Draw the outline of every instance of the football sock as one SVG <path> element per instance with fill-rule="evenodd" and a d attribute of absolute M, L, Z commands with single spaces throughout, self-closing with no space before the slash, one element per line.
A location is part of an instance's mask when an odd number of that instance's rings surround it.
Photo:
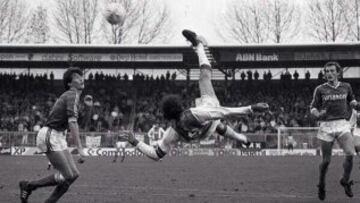
<path fill-rule="evenodd" d="M 58 200 L 66 193 L 70 186 L 70 184 L 69 184 L 65 182 L 66 183 L 59 184 L 55 189 L 51 195 L 45 202 L 46 203 L 52 203 L 57 201 Z"/>
<path fill-rule="evenodd" d="M 352 169 L 353 165 L 353 156 L 346 156 L 343 164 L 344 173 L 343 174 L 343 178 L 347 183 L 349 180 Z"/>
<path fill-rule="evenodd" d="M 41 179 L 39 180 L 29 182 L 28 185 L 29 189 L 34 190 L 38 188 L 43 187 L 54 186 L 58 184 L 58 183 L 55 178 L 55 174 L 53 174 L 49 176 Z"/>
<path fill-rule="evenodd" d="M 197 53 L 199 60 L 199 62 L 200 66 L 205 65 L 207 65 L 211 67 L 210 63 L 205 53 L 204 47 L 202 43 L 199 43 L 198 46 L 195 47 L 195 49 Z"/>
<path fill-rule="evenodd" d="M 229 126 L 228 125 L 224 134 L 224 136 L 229 137 L 242 142 L 247 142 L 247 137 L 244 135 L 236 132 Z"/>
<path fill-rule="evenodd" d="M 319 167 L 320 169 L 319 185 L 324 186 L 325 184 L 325 179 L 329 163 L 330 162 L 322 162 Z"/>

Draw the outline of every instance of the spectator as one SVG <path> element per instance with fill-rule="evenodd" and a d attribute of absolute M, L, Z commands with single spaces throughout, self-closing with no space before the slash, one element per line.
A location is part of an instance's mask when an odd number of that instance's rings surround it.
<path fill-rule="evenodd" d="M 254 75 L 254 79 L 257 80 L 258 80 L 259 76 L 259 74 L 257 70 L 255 70 Z"/>
<path fill-rule="evenodd" d="M 252 81 L 252 71 L 250 70 L 247 71 L 247 76 L 249 81 Z"/>
<path fill-rule="evenodd" d="M 306 80 L 310 80 L 310 73 L 307 69 L 307 72 L 305 74 L 305 78 Z"/>
<path fill-rule="evenodd" d="M 323 81 L 324 79 L 324 75 L 322 70 L 320 71 L 319 71 L 318 75 L 318 79 L 319 81 Z"/>
<path fill-rule="evenodd" d="M 299 76 L 298 72 L 297 71 L 296 69 L 293 75 L 294 79 L 297 80 L 298 80 Z"/>
<path fill-rule="evenodd" d="M 271 80 L 272 78 L 272 74 L 270 70 L 268 70 L 267 76 L 268 80 Z"/>
<path fill-rule="evenodd" d="M 196 85 L 189 84 L 188 88 L 185 82 L 169 80 L 165 84 L 154 80 L 154 76 L 137 75 L 134 82 L 118 81 L 118 76 L 106 75 L 103 80 L 99 80 L 91 86 L 84 90 L 85 94 L 91 94 L 94 98 L 94 111 L 91 116 L 88 124 L 80 126 L 83 131 L 97 131 L 101 132 L 114 131 L 124 128 L 128 129 L 131 126 L 144 132 L 148 132 L 156 122 L 163 124 L 161 113 L 159 109 L 159 104 L 163 95 L 175 92 L 186 98 L 196 97 L 199 91 Z M 291 126 L 315 126 L 316 122 L 309 116 L 307 107 L 310 102 L 313 88 L 318 84 L 317 80 L 310 80 L 310 74 L 308 70 L 308 77 L 306 81 L 299 80 L 296 85 L 290 83 L 280 87 L 276 81 L 263 83 L 259 81 L 249 89 L 247 81 L 231 81 L 231 85 L 226 94 L 219 94 L 219 100 L 225 105 L 233 106 L 246 105 L 256 102 L 263 101 L 269 102 L 273 107 L 274 117 L 268 117 L 263 115 L 257 116 L 247 116 L 239 121 L 233 121 L 239 131 L 246 132 L 275 132 L 278 125 Z M 20 121 L 27 130 L 36 131 L 44 123 L 44 119 L 49 112 L 58 95 L 62 90 L 54 80 L 54 91 L 49 91 L 42 87 L 50 86 L 50 79 L 38 76 L 36 81 L 33 75 L 22 74 L 18 75 L 0 73 L 0 122 L 2 130 L 14 131 L 18 130 Z M 352 83 L 355 96 L 360 93 L 360 82 L 354 81 Z M 224 87 L 221 81 L 214 84 L 216 91 L 224 92 Z M 189 99 L 183 102 L 188 106 L 194 105 L 194 101 Z M 266 75 L 267 80 L 272 77 L 269 70 Z M 241 77 L 245 80 L 246 74 L 242 70 Z M 95 78 L 100 78 L 99 74 L 95 72 Z"/>
<path fill-rule="evenodd" d="M 246 75 L 245 74 L 243 70 L 241 73 L 241 80 L 245 80 Z"/>

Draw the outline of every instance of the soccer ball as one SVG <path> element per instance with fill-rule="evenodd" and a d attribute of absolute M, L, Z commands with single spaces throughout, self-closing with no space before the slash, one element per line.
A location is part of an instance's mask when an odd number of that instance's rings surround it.
<path fill-rule="evenodd" d="M 110 3 L 105 7 L 104 12 L 104 16 L 107 21 L 108 22 L 112 25 L 122 24 L 124 20 L 124 15 L 125 17 L 126 12 L 123 6 L 119 3 Z"/>

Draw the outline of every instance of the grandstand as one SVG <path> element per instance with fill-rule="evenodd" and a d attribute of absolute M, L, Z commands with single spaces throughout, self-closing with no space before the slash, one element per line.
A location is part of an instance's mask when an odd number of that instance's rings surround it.
<path fill-rule="evenodd" d="M 186 98 L 187 106 L 193 105 L 193 100 L 199 93 L 196 80 L 199 73 L 196 67 L 197 59 L 189 47 L 171 46 L 121 46 L 37 45 L 1 45 L 0 50 L 1 68 L 26 68 L 28 71 L 19 75 L 4 73 L 0 74 L 1 80 L 1 131 L 17 131 L 21 123 L 30 134 L 41 126 L 52 105 L 62 90 L 62 84 L 51 74 L 35 75 L 31 74 L 31 69 L 49 69 L 54 71 L 70 66 L 79 66 L 89 73 L 86 79 L 87 87 L 84 94 L 94 95 L 96 104 L 92 117 L 81 120 L 81 127 L 84 132 L 94 132 L 99 133 L 116 132 L 122 129 L 133 129 L 137 132 L 145 134 L 156 122 L 166 129 L 166 124 L 161 118 L 158 105 L 162 95 L 175 92 Z M 240 79 L 235 77 L 235 73 L 239 73 L 243 67 L 247 69 L 261 68 L 268 69 L 283 67 L 290 68 L 318 67 L 330 60 L 336 60 L 348 68 L 358 65 L 360 59 L 359 44 L 321 44 L 317 45 L 287 45 L 273 46 L 269 45 L 225 46 L 209 46 L 219 70 L 214 70 L 215 88 L 222 104 L 229 106 L 246 105 L 256 102 L 265 101 L 270 103 L 273 115 L 251 115 L 232 121 L 236 129 L 241 132 L 254 134 L 254 142 L 259 142 L 264 148 L 280 148 L 279 143 L 266 141 L 278 136 L 278 127 L 315 127 L 316 123 L 310 116 L 307 108 L 310 102 L 312 92 L 315 86 L 323 81 L 319 79 L 296 79 L 287 72 L 278 80 L 270 79 L 260 80 L 258 76 L 251 79 L 248 75 Z M 144 69 L 167 70 L 167 74 L 156 77 L 135 72 L 133 75 L 121 74 L 121 70 L 127 69 L 140 70 Z M 2 138 L 3 146 L 19 145 L 19 139 Z M 359 82 L 355 79 L 349 79 L 352 83 L 355 95 L 359 95 Z M 112 74 L 104 74 L 100 72 L 93 72 L 92 69 L 118 69 Z M 186 76 L 186 80 L 178 80 L 175 70 Z M 34 143 L 34 136 L 30 136 L 28 144 Z M 109 146 L 111 142 L 103 138 L 102 142 Z M 116 117 L 110 115 L 116 111 Z M 9 143 L 12 139 L 16 143 Z"/>
<path fill-rule="evenodd" d="M 6 69 L 13 68 L 27 69 L 27 71 L 17 75 L 0 71 L 0 154 L 23 155 L 33 155 L 38 153 L 35 147 L 36 133 L 44 123 L 50 109 L 63 89 L 62 82 L 52 74 L 33 75 L 31 69 L 61 70 L 69 66 L 80 66 L 86 73 L 86 88 L 82 95 L 91 94 L 94 98 L 94 108 L 90 116 L 82 115 L 80 122 L 82 140 L 89 156 L 114 156 L 117 151 L 113 148 L 116 135 L 124 129 L 133 129 L 139 138 L 149 143 L 148 132 L 155 123 L 165 129 L 168 125 L 162 118 L 159 105 L 162 96 L 169 93 L 176 93 L 185 98 L 186 106 L 194 105 L 193 99 L 199 95 L 198 85 L 196 80 L 199 74 L 197 70 L 197 59 L 190 47 L 148 46 L 90 46 L 68 45 L 64 46 L 36 45 L 0 45 L 0 68 Z M 255 77 L 251 79 L 247 75 L 243 78 L 235 77 L 242 69 L 251 70 L 255 73 L 255 69 L 293 68 L 318 68 L 330 60 L 336 60 L 346 67 L 357 67 L 360 61 L 360 44 L 322 44 L 320 45 L 301 45 L 209 46 L 219 70 L 214 70 L 214 85 L 221 104 L 228 106 L 248 105 L 257 102 L 265 101 L 270 104 L 271 113 L 250 115 L 226 121 L 238 131 L 248 135 L 253 143 L 249 149 L 244 149 L 241 144 L 214 135 L 209 140 L 190 144 L 180 143 L 170 152 L 170 156 L 178 157 L 187 156 L 254 156 L 294 154 L 299 155 L 307 154 L 312 155 L 318 154 L 318 145 L 315 135 L 317 123 L 310 115 L 308 108 L 315 87 L 323 82 L 322 78 L 311 78 L 299 79 L 286 73 L 279 79 L 272 79 L 271 76 L 263 80 Z M 136 72 L 132 75 L 124 74 L 120 70 L 136 70 L 147 69 L 164 70 L 169 72 L 159 77 Z M 360 95 L 360 80 L 351 78 L 346 78 L 352 85 L 355 95 Z M 298 143 L 293 151 L 287 151 L 287 138 L 290 134 Z M 221 202 L 224 194 L 236 200 L 236 194 L 226 191 L 213 197 Z M 143 156 L 129 147 L 126 151 L 128 156 Z M 112 74 L 96 72 L 100 69 L 118 70 Z M 292 201 L 294 197 L 280 194 L 281 198 Z M 263 191 L 263 199 L 272 198 Z M 184 80 L 179 80 L 177 73 L 183 74 Z M 251 194 L 247 200 L 251 200 L 257 194 Z M 305 199 L 312 199 L 308 196 L 300 196 Z M 179 198 L 176 202 L 181 202 L 185 199 Z M 73 144 L 73 140 L 68 140 L 69 145 Z"/>

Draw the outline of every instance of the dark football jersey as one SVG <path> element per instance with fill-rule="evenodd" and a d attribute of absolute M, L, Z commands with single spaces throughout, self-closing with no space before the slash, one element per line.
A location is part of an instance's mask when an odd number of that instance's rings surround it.
<path fill-rule="evenodd" d="M 47 121 L 45 125 L 51 128 L 59 131 L 63 131 L 67 129 L 68 125 L 69 119 L 72 120 L 77 121 L 78 117 L 79 102 L 80 94 L 73 90 L 69 90 L 65 92 L 57 99 L 57 100 L 52 109 L 50 113 Z"/>
<path fill-rule="evenodd" d="M 197 140 L 202 139 L 210 128 L 212 124 L 213 121 L 209 121 L 204 123 L 199 122 L 193 114 L 191 110 L 185 110 L 181 115 L 180 119 L 176 124 L 175 128 L 174 128 L 178 135 L 185 141 L 189 142 L 193 140 Z"/>
<path fill-rule="evenodd" d="M 319 111 L 326 110 L 326 115 L 324 119 L 325 121 L 341 119 L 348 119 L 350 110 L 349 103 L 355 99 L 352 89 L 349 83 L 340 82 L 336 87 L 332 86 L 327 83 L 318 86 L 314 91 L 313 99 L 310 106 L 311 109 L 314 108 L 318 109 Z"/>

